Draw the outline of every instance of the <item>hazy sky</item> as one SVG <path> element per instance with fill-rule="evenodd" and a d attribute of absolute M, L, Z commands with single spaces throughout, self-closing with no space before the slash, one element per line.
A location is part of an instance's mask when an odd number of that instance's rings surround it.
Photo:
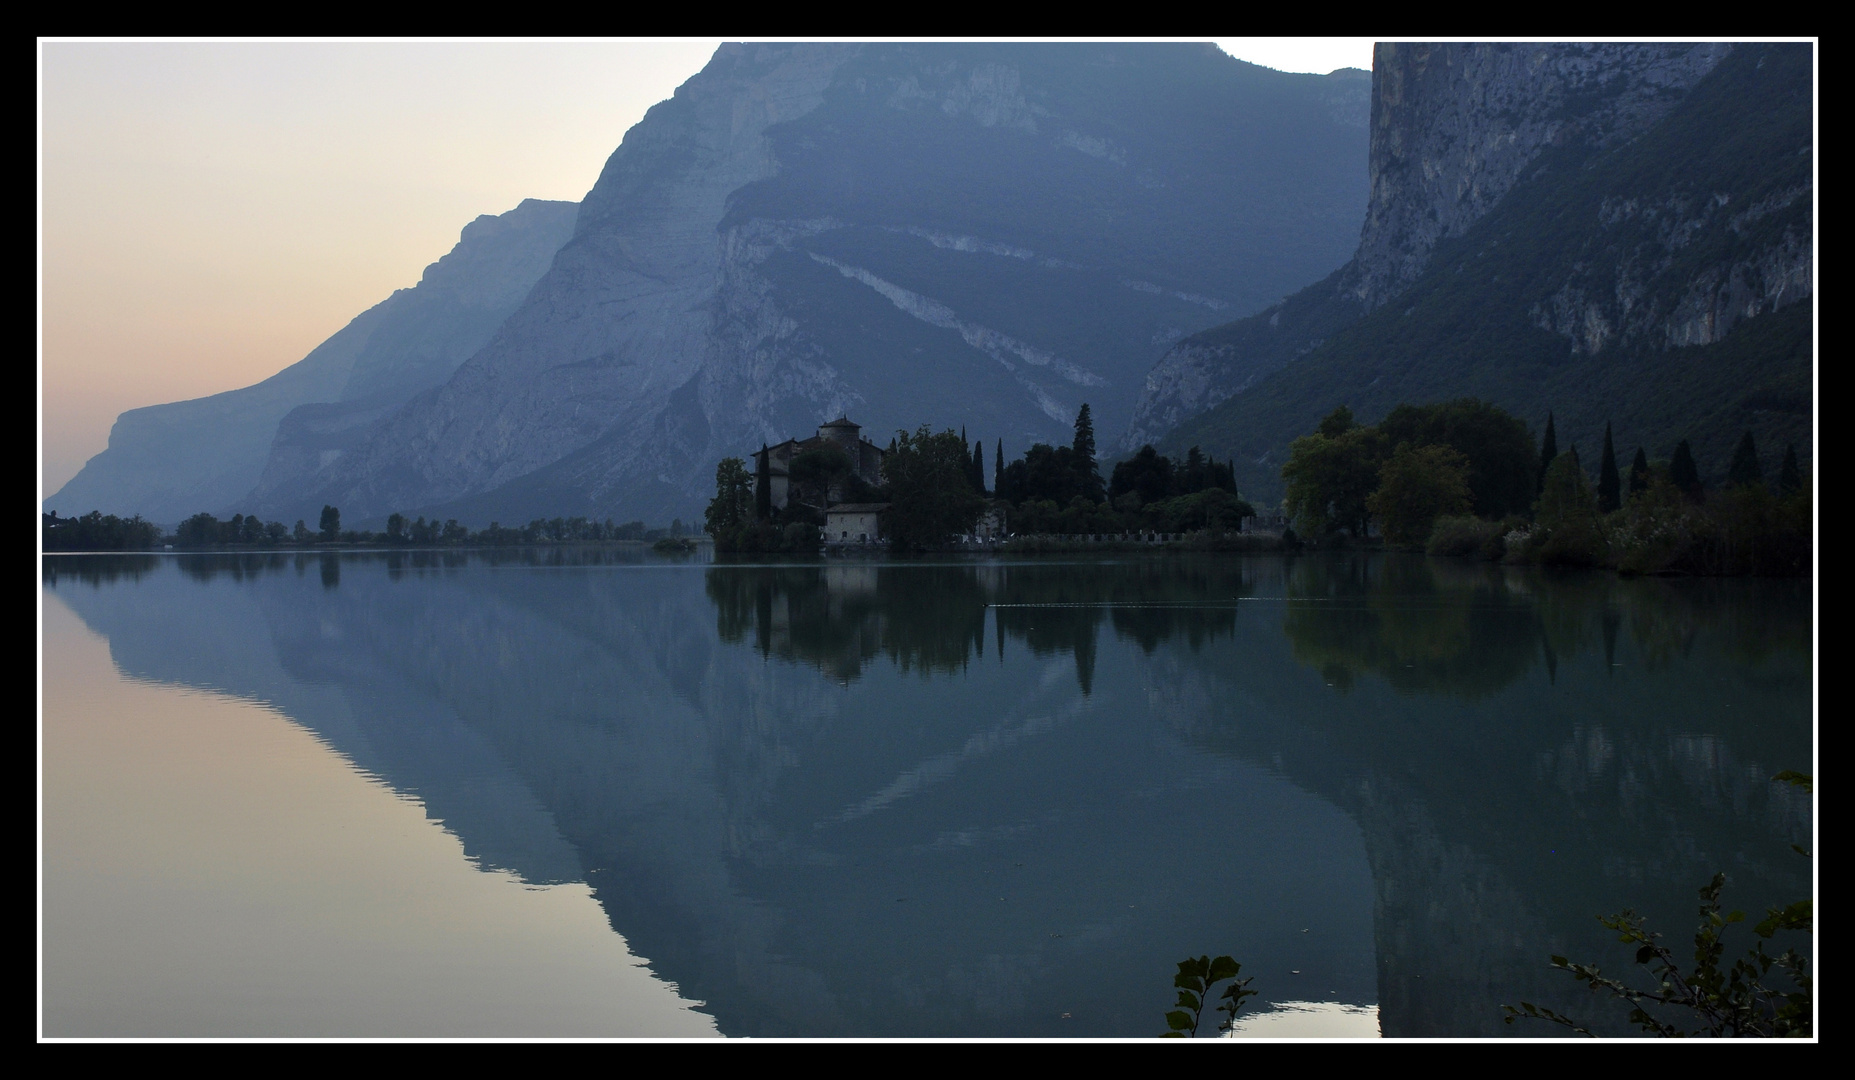
<path fill-rule="evenodd" d="M 110 424 L 125 409 L 237 389 L 292 364 L 362 311 L 418 279 L 424 267 L 454 246 L 462 226 L 481 213 L 503 213 L 525 198 L 582 199 L 627 129 L 708 61 L 716 41 L 420 42 L 40 42 L 41 496 L 60 487 L 106 444 Z M 1233 56 L 1283 70 L 1326 72 L 1342 66 L 1371 67 L 1371 41 L 1219 41 Z"/>

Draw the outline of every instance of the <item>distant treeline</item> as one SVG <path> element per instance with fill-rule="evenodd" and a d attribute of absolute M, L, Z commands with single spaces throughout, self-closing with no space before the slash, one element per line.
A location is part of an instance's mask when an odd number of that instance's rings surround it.
<path fill-rule="evenodd" d="M 47 551 L 132 550 L 156 546 L 161 541 L 161 531 L 158 526 L 137 516 L 126 519 L 94 511 L 78 518 L 60 518 L 55 512 L 42 514 L 42 549 Z"/>
<path fill-rule="evenodd" d="M 1460 399 L 1426 406 L 1399 405 L 1377 426 L 1359 425 L 1345 406 L 1327 416 L 1314 433 L 1295 440 L 1282 473 L 1287 489 L 1284 506 L 1302 536 L 1317 543 L 1380 538 L 1389 546 L 1518 562 L 1611 568 L 1630 573 L 1795 575 L 1810 569 L 1813 505 L 1794 445 L 1786 448 L 1774 482 L 1768 482 L 1752 433 L 1744 433 L 1728 468 L 1726 485 L 1711 491 L 1704 485 L 1687 439 L 1679 441 L 1667 459 L 1652 461 L 1639 445 L 1627 470 L 1621 469 L 1608 423 L 1595 478 L 1586 471 L 1576 445 L 1560 453 L 1551 415 L 1538 443 L 1520 420 L 1484 401 Z"/>
<path fill-rule="evenodd" d="M 60 518 L 56 512 L 42 514 L 42 547 L 46 551 L 129 550 L 169 546 L 180 548 L 214 548 L 230 546 L 260 548 L 330 544 L 397 546 L 505 546 L 572 543 L 647 542 L 684 536 L 688 532 L 679 518 L 668 528 L 649 528 L 640 520 L 617 525 L 610 518 L 601 523 L 582 516 L 533 520 L 525 526 L 510 528 L 493 521 L 488 528 L 474 531 L 454 520 L 409 519 L 398 512 L 389 517 L 384 531 L 343 530 L 337 507 L 325 506 L 315 530 L 299 519 L 292 527 L 278 521 L 265 522 L 256 515 L 235 514 L 227 521 L 202 511 L 180 523 L 172 533 L 164 535 L 160 527 L 139 517 L 124 519 L 94 511 L 80 518 Z"/>

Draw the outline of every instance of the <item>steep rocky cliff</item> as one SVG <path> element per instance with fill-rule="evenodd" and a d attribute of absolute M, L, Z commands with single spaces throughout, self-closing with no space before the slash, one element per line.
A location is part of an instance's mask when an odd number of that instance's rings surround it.
<path fill-rule="evenodd" d="M 1652 456 L 1667 456 L 1678 440 L 1689 439 L 1705 479 L 1722 478 L 1740 434 L 1749 429 L 1769 456 L 1768 472 L 1787 441 L 1810 459 L 1813 344 L 1813 55 L 1808 45 L 1740 45 L 1635 135 L 1614 126 L 1604 138 L 1547 144 L 1501 199 L 1457 236 L 1441 236 L 1415 280 L 1368 312 L 1377 285 L 1335 301 L 1313 290 L 1282 305 L 1283 325 L 1297 305 L 1332 315 L 1335 303 L 1351 303 L 1356 317 L 1331 319 L 1318 346 L 1302 338 L 1299 356 L 1275 354 L 1270 372 L 1230 348 L 1215 354 L 1214 388 L 1247 387 L 1163 436 L 1161 447 L 1179 449 L 1197 443 L 1215 455 L 1235 457 L 1245 491 L 1273 499 L 1287 445 L 1340 403 L 1369 423 L 1397 404 L 1478 395 L 1540 426 L 1555 413 L 1559 443 L 1595 447 L 1609 423 L 1624 455 L 1640 444 Z M 1199 336 L 1200 343 L 1233 345 L 1258 338 L 1273 313 Z M 1378 275 L 1357 261 L 1324 286 L 1399 281 L 1397 266 L 1380 261 Z"/>
<path fill-rule="evenodd" d="M 334 459 L 367 420 L 395 409 L 416 394 L 442 382 L 489 337 L 538 280 L 572 227 L 575 203 L 528 200 L 502 216 L 483 215 L 465 227 L 454 249 L 427 268 L 417 286 L 401 290 L 357 317 L 296 364 L 253 386 L 212 396 L 123 412 L 112 429 L 108 447 L 44 504 L 70 514 L 95 509 L 172 524 L 196 512 L 268 511 L 273 518 L 302 508 L 262 497 Z"/>
<path fill-rule="evenodd" d="M 1087 400 L 1104 429 L 1124 425 L 1145 372 L 1180 337 L 1252 310 L 1335 269 L 1352 249 L 1365 199 L 1367 81 L 1362 72 L 1293 76 L 1237 62 L 1207 45 L 730 45 L 628 134 L 583 205 L 573 237 L 527 302 L 449 382 L 381 422 L 367 442 L 292 490 L 300 505 L 337 504 L 355 521 L 401 509 L 483 522 L 576 513 L 661 520 L 700 512 L 717 462 L 846 412 L 877 437 L 923 423 L 966 427 L 1019 452 L 1032 440 L 1066 440 L 1077 407 Z"/>
<path fill-rule="evenodd" d="M 1370 197 L 1357 251 L 1340 273 L 1247 320 L 1213 329 L 1180 342 L 1150 373 L 1121 446 L 1129 450 L 1159 438 L 1186 420 L 1245 390 L 1410 286 L 1424 272 L 1438 243 L 1462 235 L 1500 201 L 1545 152 L 1553 148 L 1618 146 L 1647 131 L 1731 50 L 1721 44 L 1383 43 L 1375 48 L 1371 110 Z"/>

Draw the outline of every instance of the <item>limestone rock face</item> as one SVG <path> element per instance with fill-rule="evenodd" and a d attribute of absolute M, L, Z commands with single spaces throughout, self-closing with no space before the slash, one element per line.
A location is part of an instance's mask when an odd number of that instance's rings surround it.
<path fill-rule="evenodd" d="M 1573 355 L 1595 355 L 1611 345 L 1644 342 L 1663 348 L 1717 343 L 1741 321 L 1810 299 L 1813 291 L 1814 252 L 1808 213 L 1812 192 L 1806 176 L 1746 206 L 1729 192 L 1684 192 L 1653 200 L 1618 198 L 1606 200 L 1597 217 L 1609 242 L 1601 257 L 1582 258 L 1549 297 L 1535 302 L 1529 310 L 1535 325 L 1566 338 Z M 1702 248 L 1715 248 L 1727 257 L 1698 260 L 1686 256 Z"/>
<path fill-rule="evenodd" d="M 416 287 L 401 290 L 362 314 L 296 364 L 253 386 L 212 396 L 124 412 L 112 429 L 109 446 L 44 505 L 69 513 L 97 509 L 171 524 L 195 513 L 263 512 L 269 518 L 304 515 L 297 503 L 268 496 L 310 474 L 345 450 L 359 428 L 450 377 L 524 298 L 571 230 L 576 211 L 574 203 L 528 200 L 504 215 L 483 215 L 465 227 L 455 248 L 428 268 Z"/>
<path fill-rule="evenodd" d="M 1132 450 L 1247 389 L 1406 289 L 1424 272 L 1438 243 L 1462 235 L 1500 201 L 1545 151 L 1558 146 L 1617 146 L 1646 132 L 1731 51 L 1729 44 L 1381 43 L 1376 47 L 1371 97 L 1370 196 L 1357 250 L 1339 274 L 1237 324 L 1216 328 L 1182 341 L 1151 370 L 1120 449 Z M 1757 304 L 1725 284 L 1732 274 L 1695 303 L 1697 325 L 1730 325 L 1734 317 L 1714 310 L 1742 311 L 1778 303 L 1779 292 Z M 1610 334 L 1602 326 L 1585 327 L 1579 296 L 1569 295 L 1538 317 L 1573 337 Z"/>
<path fill-rule="evenodd" d="M 356 522 L 398 511 L 506 523 L 553 515 L 690 520 L 712 493 L 715 464 L 847 413 L 881 443 L 898 428 L 961 426 L 1018 454 L 1032 441 L 1068 441 L 1075 412 L 1086 401 L 1103 428 L 1125 425 L 1146 370 L 1180 337 L 1260 307 L 1339 266 L 1354 245 L 1365 196 L 1366 77 L 1289 75 L 1237 62 L 1207 45 L 730 45 L 628 133 L 581 208 L 574 234 L 525 303 L 450 380 L 371 426 L 366 439 L 295 489 L 300 505 L 334 504 Z"/>
<path fill-rule="evenodd" d="M 1459 235 L 1488 212 L 1509 190 L 1544 149 L 1577 141 L 1600 147 L 1624 142 L 1647 130 L 1731 50 L 1725 43 L 1569 43 L 1451 44 L 1382 43 L 1375 47 L 1372 112 L 1371 195 L 1358 253 L 1341 286 L 1370 310 L 1384 303 L 1421 275 L 1437 242 Z"/>
<path fill-rule="evenodd" d="M 1172 402 L 1223 400 L 1184 420 L 1154 445 L 1164 453 L 1194 446 L 1234 461 L 1245 492 L 1266 499 L 1281 490 L 1280 469 L 1291 443 L 1342 403 L 1368 424 L 1400 405 L 1476 396 L 1539 427 L 1553 414 L 1560 445 L 1596 445 L 1606 431 L 1657 456 L 1687 441 L 1708 484 L 1724 479 L 1734 448 L 1749 431 L 1769 455 L 1793 443 L 1807 456 L 1814 420 L 1814 250 L 1815 48 L 1807 43 L 1739 43 L 1686 90 L 1648 93 L 1632 86 L 1676 87 L 1700 61 L 1648 53 L 1645 70 L 1681 76 L 1644 84 L 1619 74 L 1612 104 L 1582 110 L 1589 122 L 1552 145 L 1549 124 L 1530 136 L 1541 148 L 1521 174 L 1460 158 L 1456 183 L 1447 183 L 1449 156 L 1408 153 L 1397 171 L 1410 178 L 1410 209 L 1369 219 L 1360 256 L 1339 273 L 1265 313 L 1186 339 L 1154 374 L 1150 414 L 1170 418 Z M 1410 266 L 1378 255 L 1407 248 L 1374 246 L 1388 231 L 1404 235 L 1416 255 L 1434 240 L 1420 274 L 1399 289 Z M 1436 207 L 1458 206 L 1464 218 L 1492 178 L 1508 185 L 1505 194 L 1465 227 Z M 1501 106 L 1464 74 L 1465 94 Z M 1558 61 L 1589 59 L 1585 50 L 1568 47 Z"/>

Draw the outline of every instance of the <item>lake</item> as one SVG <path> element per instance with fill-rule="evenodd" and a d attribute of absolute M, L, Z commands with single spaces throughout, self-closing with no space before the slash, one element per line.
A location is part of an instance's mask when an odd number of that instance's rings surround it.
<path fill-rule="evenodd" d="M 1178 960 L 1230 953 L 1257 990 L 1238 1033 L 1259 1036 L 1545 1036 L 1557 1028 L 1503 1025 L 1500 1004 L 1532 1000 L 1625 1035 L 1622 1014 L 1546 964 L 1559 953 L 1623 973 L 1630 961 L 1596 917 L 1633 907 L 1677 943 L 1692 935 L 1697 888 L 1725 870 L 1728 905 L 1753 912 L 1811 894 L 1812 800 L 1772 775 L 1814 769 L 1813 589 L 1807 580 L 1631 580 L 1386 554 L 1202 555 L 729 564 L 611 549 L 517 551 L 44 556 L 42 560 L 42 1033 L 57 1036 L 1153 1036 L 1164 1030 Z"/>

